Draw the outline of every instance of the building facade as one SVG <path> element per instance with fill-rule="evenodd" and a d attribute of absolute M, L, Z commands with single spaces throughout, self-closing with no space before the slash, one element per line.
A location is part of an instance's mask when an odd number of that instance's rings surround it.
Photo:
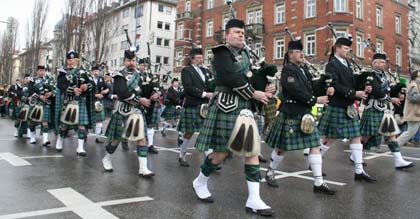
<path fill-rule="evenodd" d="M 275 63 L 281 68 L 289 39 L 285 31 L 286 27 L 295 37 L 301 37 L 307 59 L 315 64 L 321 65 L 326 63 L 334 41 L 331 32 L 327 27 L 329 23 L 333 25 L 337 35 L 351 34 L 353 38 L 352 50 L 357 62 L 361 64 L 369 64 L 375 51 L 386 52 L 392 64 L 397 65 L 400 72 L 408 72 L 409 67 L 408 34 L 408 20 L 409 8 L 407 0 L 292 0 L 234 0 L 232 4 L 237 18 L 244 20 L 246 24 L 246 36 L 248 43 L 258 55 L 265 55 L 267 61 Z M 226 0 L 179 0 L 177 10 L 177 30 L 175 46 L 175 60 L 174 71 L 179 72 L 186 63 L 185 59 L 192 45 L 201 45 L 205 54 L 206 64 L 210 65 L 212 47 L 223 42 L 224 32 L 224 27 L 230 16 L 229 7 Z"/>

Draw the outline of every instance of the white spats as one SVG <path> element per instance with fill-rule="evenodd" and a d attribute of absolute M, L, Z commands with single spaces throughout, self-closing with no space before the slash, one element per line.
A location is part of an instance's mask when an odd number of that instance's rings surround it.
<path fill-rule="evenodd" d="M 102 132 L 102 130 L 103 124 L 100 122 L 98 122 L 97 124 L 96 122 L 95 133 L 97 137 L 98 138 L 99 138 Z"/>
<path fill-rule="evenodd" d="M 320 142 L 320 151 L 322 156 L 324 156 L 326 153 L 330 148 L 330 147 L 322 143 L 322 139 Z"/>
<path fill-rule="evenodd" d="M 408 166 L 413 163 L 411 162 L 407 162 L 409 161 L 404 160 L 401 154 L 401 152 L 393 152 L 394 161 L 395 165 L 395 167 L 403 167 Z"/>
<path fill-rule="evenodd" d="M 102 160 L 103 166 L 106 172 L 107 171 L 111 171 L 113 170 L 112 161 L 112 155 L 108 153 L 106 153 L 106 154 Z"/>
<path fill-rule="evenodd" d="M 148 144 L 149 146 L 154 145 L 154 136 L 155 130 L 152 128 L 147 128 L 147 138 Z"/>
<path fill-rule="evenodd" d="M 320 186 L 323 184 L 322 167 L 322 155 L 320 154 L 310 154 L 308 157 L 308 161 L 313 173 L 314 178 L 314 182 L 315 186 Z"/>
<path fill-rule="evenodd" d="M 260 196 L 260 183 L 258 182 L 253 182 L 247 181 L 248 189 L 248 198 L 246 203 L 246 207 L 250 208 L 254 210 L 257 210 L 270 209 L 270 206 L 266 205 L 262 200 Z"/>
<path fill-rule="evenodd" d="M 269 165 L 270 169 L 275 170 L 277 169 L 280 163 L 281 163 L 284 158 L 284 156 L 282 155 L 278 155 L 276 149 L 273 149 L 272 153 L 271 154 L 270 164 Z"/>
<path fill-rule="evenodd" d="M 350 144 L 351 156 L 352 160 L 353 159 L 355 166 L 355 172 L 356 174 L 360 174 L 364 172 L 363 167 L 363 145 L 361 144 Z"/>
<path fill-rule="evenodd" d="M 42 133 L 43 140 L 43 144 L 46 144 L 49 140 L 48 139 L 49 135 L 48 132 L 43 132 L 45 133 Z"/>
<path fill-rule="evenodd" d="M 18 137 L 18 131 L 17 130 L 15 131 L 13 136 L 16 137 Z"/>
<path fill-rule="evenodd" d="M 30 136 L 29 134 L 30 138 L 30 142 L 31 144 L 35 144 L 36 142 L 36 137 L 35 139 L 36 133 L 34 132 L 30 132 Z"/>
<path fill-rule="evenodd" d="M 82 153 L 86 153 L 84 149 L 84 139 L 78 139 L 78 144 L 77 151 L 75 151 L 79 154 Z"/>
<path fill-rule="evenodd" d="M 56 146 L 56 150 L 62 150 L 63 148 L 63 137 L 59 136 L 57 136 Z"/>
<path fill-rule="evenodd" d="M 182 144 L 180 146 L 180 153 L 179 157 L 182 158 L 184 158 L 186 156 L 188 143 L 189 143 L 189 139 L 187 139 L 183 137 L 182 140 Z"/>
<path fill-rule="evenodd" d="M 139 163 L 139 175 L 146 176 L 152 175 L 154 173 L 148 169 L 147 164 L 148 164 L 147 157 L 138 157 Z"/>
<path fill-rule="evenodd" d="M 211 197 L 211 194 L 208 189 L 207 184 L 209 177 L 206 177 L 200 170 L 200 173 L 198 177 L 193 181 L 193 187 L 197 196 L 201 199 L 205 199 Z"/>

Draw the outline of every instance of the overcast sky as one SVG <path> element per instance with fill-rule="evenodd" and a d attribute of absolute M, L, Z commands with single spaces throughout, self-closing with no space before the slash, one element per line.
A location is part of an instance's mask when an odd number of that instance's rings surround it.
<path fill-rule="evenodd" d="M 18 20 L 19 24 L 18 36 L 20 44 L 19 49 L 24 47 L 26 32 L 27 21 L 32 11 L 32 8 L 35 0 L 0 0 L 0 21 L 7 21 L 7 17 L 14 17 Z M 52 38 L 53 34 L 52 32 L 55 24 L 61 19 L 64 8 L 64 0 L 49 0 L 49 6 L 47 18 L 46 23 L 46 29 L 48 32 L 48 37 Z M 0 22 L 0 30 L 2 34 L 6 27 L 6 24 Z"/>

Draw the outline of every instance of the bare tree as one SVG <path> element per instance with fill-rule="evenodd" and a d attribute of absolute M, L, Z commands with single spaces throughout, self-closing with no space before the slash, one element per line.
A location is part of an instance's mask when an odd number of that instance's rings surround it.
<path fill-rule="evenodd" d="M 11 17 L 12 18 L 8 18 L 7 23 L 7 28 L 3 34 L 1 42 L 0 55 L 0 83 L 3 84 L 8 83 L 6 84 L 11 84 L 11 81 L 13 69 L 13 56 L 15 52 L 16 45 L 17 39 L 17 35 L 18 23 L 16 19 Z"/>
<path fill-rule="evenodd" d="M 35 0 L 31 15 L 28 21 L 27 31 L 28 31 L 26 42 L 26 53 L 24 63 L 24 69 L 27 71 L 34 71 L 36 67 L 39 63 L 39 58 L 42 41 L 46 35 L 45 28 L 45 23 L 48 11 L 48 0 Z"/>

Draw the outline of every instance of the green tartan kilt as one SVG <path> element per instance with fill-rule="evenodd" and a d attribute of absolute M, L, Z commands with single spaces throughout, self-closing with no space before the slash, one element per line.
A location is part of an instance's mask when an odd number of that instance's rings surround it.
<path fill-rule="evenodd" d="M 373 136 L 378 135 L 379 127 L 381 123 L 384 113 L 384 112 L 377 110 L 372 107 L 364 111 L 360 123 L 360 132 L 362 136 Z"/>
<path fill-rule="evenodd" d="M 103 110 L 99 112 L 95 111 L 94 114 L 95 112 L 95 119 L 96 121 L 94 122 L 101 122 L 105 120 L 105 109 L 103 109 Z"/>
<path fill-rule="evenodd" d="M 86 98 L 81 98 L 83 99 L 79 100 L 79 125 L 83 125 L 85 126 L 89 125 L 89 120 L 87 106 Z"/>
<path fill-rule="evenodd" d="M 145 118 L 149 127 L 153 127 L 157 126 L 157 125 L 159 121 L 159 114 L 157 106 L 158 106 L 158 102 L 156 101 L 155 101 L 152 108 L 148 108 L 147 110 L 152 110 L 152 112 L 151 113 L 147 111 L 148 112 L 142 114 L 145 115 Z"/>
<path fill-rule="evenodd" d="M 176 113 L 176 106 L 172 105 L 167 105 L 169 106 L 166 106 L 161 116 L 163 118 L 166 120 L 177 119 L 179 118 L 179 113 Z"/>
<path fill-rule="evenodd" d="M 347 108 L 337 107 L 333 106 L 329 106 L 325 108 L 325 112 L 320 119 L 320 122 L 318 128 L 321 134 L 321 136 L 325 136 L 329 138 L 337 139 L 341 139 L 345 138 L 350 139 L 357 137 L 360 137 L 360 127 L 357 115 L 353 120 L 347 116 Z"/>
<path fill-rule="evenodd" d="M 126 140 L 126 138 L 122 136 L 125 128 L 125 124 L 128 117 L 129 116 L 124 116 L 117 112 L 116 112 L 112 114 L 111 118 L 106 130 L 105 135 L 109 141 L 109 142 L 112 141 L 116 140 L 117 141 L 121 141 Z M 144 135 L 147 136 L 147 122 L 143 114 L 144 122 Z"/>
<path fill-rule="evenodd" d="M 300 127 L 301 121 L 301 115 L 289 115 L 285 113 L 280 112 L 272 128 L 271 128 L 266 141 L 269 147 L 282 149 L 286 151 L 301 150 L 307 148 L 320 147 L 320 137 L 318 129 L 315 126 L 314 132 L 310 134 L 306 134 L 302 132 Z"/>
<path fill-rule="evenodd" d="M 185 133 L 190 133 L 199 132 L 202 125 L 203 125 L 204 119 L 200 116 L 199 111 L 200 113 L 200 106 L 186 106 L 188 107 L 184 107 L 181 111 L 180 119 L 178 127 L 178 131 Z"/>
<path fill-rule="evenodd" d="M 237 109 L 231 112 L 225 113 L 218 108 L 216 101 L 213 101 L 209 107 L 207 118 L 205 119 L 199 135 L 195 145 L 196 149 L 200 151 L 206 151 L 210 148 L 217 152 L 229 152 L 227 145 L 229 140 L 237 118 L 241 110 L 246 109 L 251 109 L 251 102 L 244 100 L 240 96 Z"/>
<path fill-rule="evenodd" d="M 374 136 L 372 136 L 370 137 L 367 143 L 363 144 L 363 148 L 366 150 L 370 150 L 372 147 L 376 147 L 381 145 L 382 141 L 382 136 L 378 134 Z"/>
<path fill-rule="evenodd" d="M 263 105 L 264 122 L 265 121 L 267 123 L 274 123 L 274 122 L 276 119 L 276 114 L 277 110 L 275 104 L 272 104 L 270 103 L 266 105 Z"/>
<path fill-rule="evenodd" d="M 10 108 L 12 108 L 13 112 L 12 110 L 12 114 L 11 119 L 13 120 L 17 120 L 18 116 L 20 112 L 20 108 L 18 107 L 16 103 L 12 102 L 10 104 Z"/>
<path fill-rule="evenodd" d="M 52 121 L 50 119 L 50 106 L 46 104 L 44 105 L 43 106 L 43 115 L 42 122 L 48 122 Z M 34 107 L 32 106 L 30 106 L 29 112 L 33 112 L 32 111 Z M 28 120 L 30 120 L 29 117 Z"/>

